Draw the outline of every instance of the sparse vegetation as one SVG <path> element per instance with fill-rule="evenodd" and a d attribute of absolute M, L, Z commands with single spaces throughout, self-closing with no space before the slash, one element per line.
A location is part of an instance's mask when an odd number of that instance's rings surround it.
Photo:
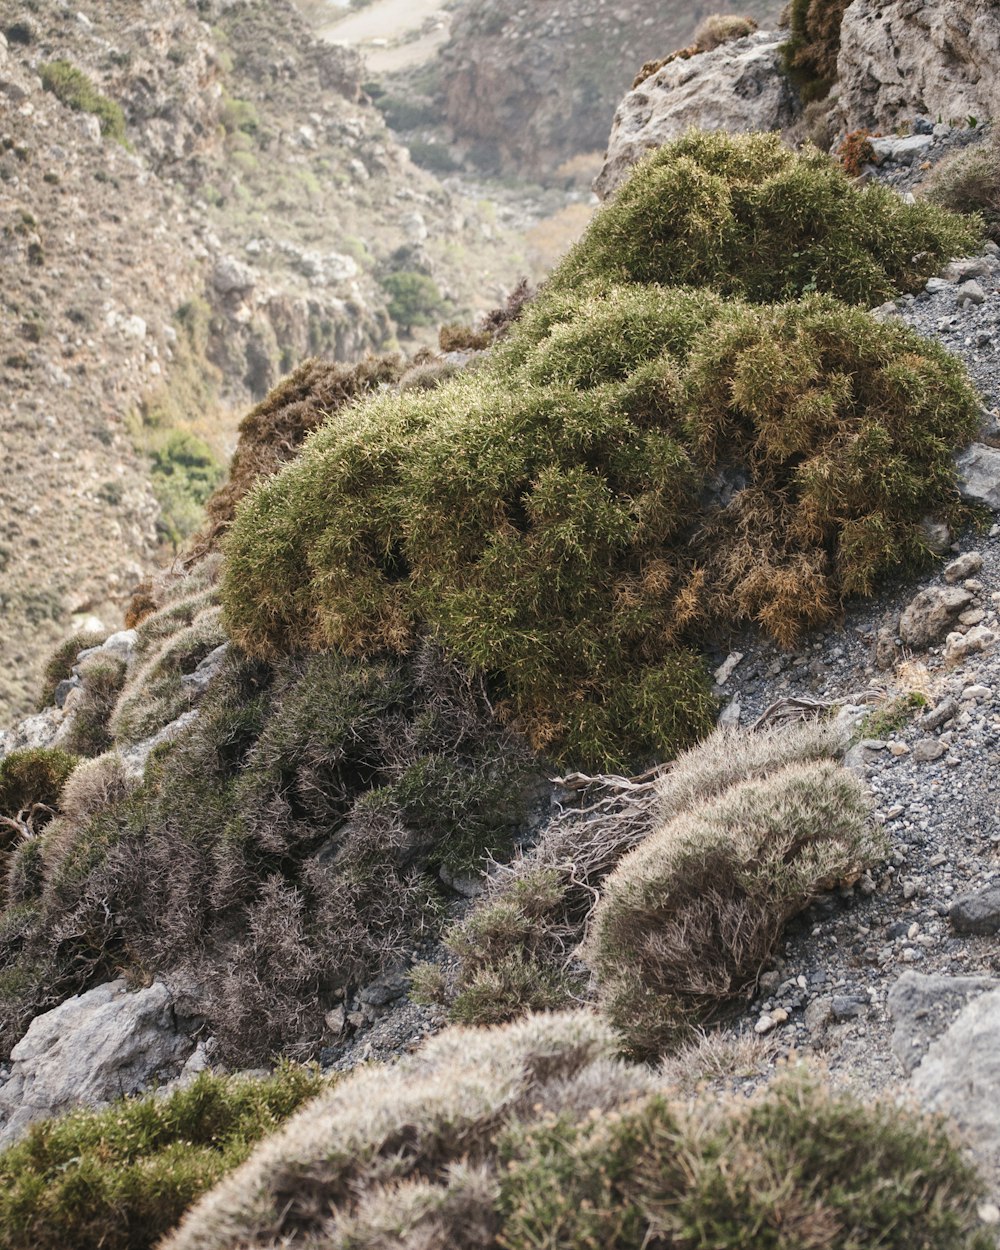
<path fill-rule="evenodd" d="M 101 754 L 110 748 L 112 741 L 109 722 L 126 679 L 126 663 L 120 656 L 97 652 L 80 662 L 78 669 L 83 691 L 74 706 L 72 723 L 67 734 L 66 742 L 70 749 L 80 755 L 93 757 Z"/>
<path fill-rule="evenodd" d="M 890 700 L 865 716 L 859 728 L 858 735 L 865 738 L 882 738 L 903 728 L 915 716 L 928 707 L 928 698 L 916 690 L 905 695 Z"/>
<path fill-rule="evenodd" d="M 705 1100 L 697 1106 L 674 1103 L 654 1072 L 614 1059 L 615 1040 L 591 1015 L 543 1015 L 498 1030 L 449 1030 L 391 1069 L 362 1068 L 306 1108 L 241 1168 L 197 1204 L 163 1250 L 222 1250 L 236 1244 L 251 1250 L 275 1244 L 298 1246 L 446 1245 L 481 1250 L 491 1247 L 626 1250 L 642 1245 L 709 1250 L 741 1250 L 752 1243 L 796 1250 L 850 1250 L 876 1242 L 893 1250 L 919 1246 L 985 1250 L 989 1242 L 977 1229 L 976 1204 L 982 1185 L 940 1123 L 913 1117 L 888 1103 L 863 1104 L 844 1094 L 832 1095 L 807 1075 L 786 1076 L 749 1101 Z"/>
<path fill-rule="evenodd" d="M 90 113 L 98 118 L 102 134 L 123 145 L 127 143 L 124 113 L 118 103 L 101 94 L 84 72 L 66 60 L 60 59 L 40 65 L 39 72 L 44 88 L 56 96 L 62 103 L 75 110 Z"/>
<path fill-rule="evenodd" d="M 883 846 L 868 822 L 868 806 L 861 784 L 841 765 L 826 762 L 786 765 L 762 778 L 738 782 L 715 798 L 678 815 L 628 854 L 606 881 L 594 913 L 584 957 L 596 973 L 602 1007 L 637 1056 L 655 1055 L 690 1033 L 692 1025 L 710 1023 L 731 1002 L 747 995 L 776 946 L 787 921 L 823 891 L 855 878 L 879 857 Z"/>
<path fill-rule="evenodd" d="M 56 813 L 63 788 L 77 761 L 75 756 L 61 749 L 41 748 L 30 748 L 9 753 L 0 760 L 0 817 L 7 818 L 0 828 L 0 847 L 12 841 L 10 822 L 20 820 L 31 834 L 37 834 Z"/>
<path fill-rule="evenodd" d="M 637 73 L 632 85 L 634 89 L 665 66 L 678 59 L 688 59 L 701 53 L 711 51 L 725 43 L 747 36 L 759 28 L 755 18 L 733 14 L 712 14 L 703 19 L 696 31 L 691 44 L 659 59 L 646 62 Z"/>
<path fill-rule="evenodd" d="M 316 1071 L 286 1064 L 268 1078 L 224 1077 L 202 1072 L 190 1086 L 166 1095 L 123 1101 L 101 1111 L 82 1110 L 30 1127 L 25 1139 L 0 1154 L 0 1250 L 113 1250 L 148 1250 L 172 1229 L 192 1202 L 245 1159 L 255 1144 L 328 1084 Z"/>
<path fill-rule="evenodd" d="M 828 95 L 837 77 L 837 60 L 840 47 L 840 34 L 843 16 L 851 0 L 791 0 L 789 7 L 790 36 L 782 48 L 785 67 L 806 103 L 820 99 Z"/>
<path fill-rule="evenodd" d="M 416 327 L 432 325 L 444 311 L 444 304 L 440 291 L 432 278 L 423 273 L 408 271 L 387 273 L 381 280 L 381 285 L 387 297 L 389 314 L 407 336 Z"/>
<path fill-rule="evenodd" d="M 985 223 L 987 232 L 994 241 L 1000 241 L 1000 130 L 995 129 L 984 141 L 944 159 L 935 168 L 931 176 L 927 197 L 934 203 L 956 212 L 978 215 Z"/>
<path fill-rule="evenodd" d="M 80 652 L 101 645 L 105 640 L 107 634 L 89 631 L 71 635 L 54 650 L 45 664 L 43 671 L 42 685 L 37 702 L 37 710 L 43 710 L 52 705 L 59 682 L 70 678 Z"/>

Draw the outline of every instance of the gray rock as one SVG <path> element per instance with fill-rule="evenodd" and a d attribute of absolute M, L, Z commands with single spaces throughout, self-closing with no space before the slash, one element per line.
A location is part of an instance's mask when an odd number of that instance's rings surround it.
<path fill-rule="evenodd" d="M 952 697 L 944 699 L 932 709 L 919 718 L 918 724 L 921 729 L 931 732 L 938 729 L 960 712 L 959 701 Z"/>
<path fill-rule="evenodd" d="M 969 502 L 985 504 L 994 511 L 1000 511 L 1000 450 L 980 443 L 973 443 L 955 458 L 959 476 L 959 489 L 963 498 Z"/>
<path fill-rule="evenodd" d="M 973 596 L 969 591 L 958 587 L 929 587 L 918 593 L 901 615 L 899 631 L 902 641 L 912 647 L 923 648 L 938 640 L 949 630 L 958 614 L 972 602 Z"/>
<path fill-rule="evenodd" d="M 969 552 L 963 554 L 947 565 L 943 572 L 944 580 L 950 584 L 955 584 L 973 576 L 983 568 L 983 556 L 978 552 Z"/>
<path fill-rule="evenodd" d="M 987 1163 L 996 1166 L 1000 1161 L 1000 1060 L 1000 988 L 992 988 L 964 1006 L 954 1023 L 930 1046 L 922 1062 L 912 1075 L 911 1087 L 927 1110 L 945 1113 L 956 1121 L 965 1141 Z"/>
<path fill-rule="evenodd" d="M 231 256 L 223 256 L 216 262 L 212 274 L 212 284 L 216 291 L 223 295 L 248 293 L 254 289 L 257 280 L 255 272 L 251 267 Z"/>
<path fill-rule="evenodd" d="M 915 159 L 923 156 L 931 146 L 933 139 L 930 135 L 920 134 L 902 138 L 886 137 L 876 137 L 869 140 L 879 162 L 886 161 L 909 164 Z"/>
<path fill-rule="evenodd" d="M 193 673 L 182 676 L 182 684 L 191 689 L 196 696 L 204 692 L 221 669 L 231 644 L 226 642 L 213 649 L 197 666 Z"/>
<path fill-rule="evenodd" d="M 1000 59 L 1000 7 L 992 0 L 855 0 L 844 15 L 838 64 L 838 111 L 846 130 L 865 126 L 888 134 L 911 120 L 915 111 L 946 119 L 1000 116 L 1000 77 L 994 70 Z"/>
<path fill-rule="evenodd" d="M 990 649 L 995 641 L 995 633 L 985 626 L 976 624 L 965 633 L 956 632 L 947 634 L 944 657 L 946 667 L 954 667 L 973 654 L 977 654 Z"/>
<path fill-rule="evenodd" d="M 962 896 L 953 903 L 949 910 L 949 918 L 954 928 L 960 934 L 990 936 L 1000 932 L 1000 886 L 993 886 L 982 890 Z"/>
<path fill-rule="evenodd" d="M 855 1018 L 868 1008 L 868 999 L 852 995 L 833 995 L 831 1002 L 831 1014 L 835 1020 L 846 1020 Z"/>
<path fill-rule="evenodd" d="M 933 762 L 945 755 L 948 747 L 937 738 L 925 738 L 916 743 L 913 749 L 912 758 L 917 762 Z"/>
<path fill-rule="evenodd" d="M 803 1018 L 807 1029 L 813 1032 L 819 1032 L 823 1030 L 833 1017 L 833 999 L 829 996 L 821 996 L 810 1001 L 805 1010 Z"/>
<path fill-rule="evenodd" d="M 161 982 L 131 993 L 124 980 L 115 980 L 70 999 L 33 1020 L 26 1033 L 11 1052 L 12 1067 L 10 1077 L 0 1089 L 0 1147 L 15 1141 L 32 1122 L 50 1117 L 78 1105 L 101 1107 L 121 1096 L 145 1090 L 155 1079 L 175 1076 L 194 1047 L 194 1041 L 177 1026 L 172 992 Z"/>
<path fill-rule="evenodd" d="M 141 776 L 150 753 L 158 746 L 175 739 L 198 719 L 199 713 L 197 709 L 190 709 L 162 728 L 154 735 L 121 752 L 122 759 L 128 768 L 134 775 Z"/>
<path fill-rule="evenodd" d="M 974 280 L 969 280 L 959 285 L 956 295 L 959 304 L 970 303 L 977 306 L 983 304 L 986 299 L 986 294 L 980 284 Z"/>
<path fill-rule="evenodd" d="M 614 118 L 605 164 L 593 186 L 603 200 L 627 178 L 633 166 L 648 153 L 693 128 L 739 132 L 779 130 L 791 124 L 799 110 L 797 97 L 783 71 L 780 50 L 784 34 L 759 32 L 692 57 L 673 60 L 639 83 L 621 102 Z"/>
<path fill-rule="evenodd" d="M 951 545 L 953 538 L 950 528 L 946 523 L 938 521 L 930 517 L 926 517 L 919 523 L 922 534 L 930 549 L 937 554 L 943 554 Z"/>
<path fill-rule="evenodd" d="M 954 977 L 905 972 L 891 989 L 888 999 L 888 1006 L 893 1022 L 892 1050 L 907 1073 L 912 1072 L 922 1060 L 932 1042 L 945 1031 L 969 1001 L 1000 986 L 999 981 L 981 977 Z"/>
<path fill-rule="evenodd" d="M 943 277 L 953 282 L 963 282 L 970 279 L 985 277 L 991 273 L 991 264 L 984 256 L 959 258 L 948 263 L 942 272 Z"/>
<path fill-rule="evenodd" d="M 948 289 L 953 284 L 943 277 L 931 277 L 927 282 L 924 289 L 930 294 L 939 294 Z"/>

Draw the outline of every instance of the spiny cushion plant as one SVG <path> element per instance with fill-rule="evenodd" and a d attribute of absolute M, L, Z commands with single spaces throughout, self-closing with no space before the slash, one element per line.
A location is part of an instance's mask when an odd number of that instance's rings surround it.
<path fill-rule="evenodd" d="M 0 1250 L 148 1250 L 175 1226 L 190 1204 L 246 1158 L 255 1144 L 328 1084 L 315 1070 L 285 1064 L 267 1078 L 227 1077 L 201 1072 L 190 1085 L 169 1094 L 119 1102 L 102 1111 L 80 1110 L 30 1127 L 24 1139 L 0 1154 Z"/>
<path fill-rule="evenodd" d="M 391 1068 L 363 1067 L 309 1105 L 198 1203 L 164 1245 L 164 1250 L 263 1250 L 267 1247 L 455 1247 L 461 1250 L 632 1250 L 641 1245 L 670 1250 L 743 1250 L 750 1245 L 785 1250 L 852 1250 L 877 1244 L 891 1250 L 985 1250 L 990 1244 L 976 1222 L 981 1183 L 941 1124 L 904 1113 L 893 1105 L 831 1094 L 806 1074 L 790 1074 L 749 1099 L 677 1102 L 656 1072 L 615 1059 L 615 1037 L 587 1013 L 537 1016 L 500 1029 L 449 1029 Z"/>
<path fill-rule="evenodd" d="M 918 290 L 951 256 L 969 251 L 978 237 L 978 226 L 928 203 L 906 204 L 896 192 L 877 183 L 858 189 L 833 160 L 813 148 L 795 154 L 774 134 L 733 135 L 692 132 L 652 153 L 637 168 L 552 275 L 551 289 L 575 289 L 588 280 L 710 286 L 721 294 L 758 301 L 783 300 L 813 289 L 852 303 L 874 306 L 903 291 Z"/>
<path fill-rule="evenodd" d="M 589 285 L 573 292 L 556 280 L 481 367 L 429 394 L 382 395 L 352 408 L 318 431 L 301 458 L 247 496 L 227 543 L 223 598 L 229 634 L 251 654 L 264 657 L 324 646 L 362 655 L 408 650 L 426 630 L 471 668 L 490 675 L 500 710 L 542 747 L 576 763 L 619 769 L 684 748 L 709 729 L 714 711 L 707 680 L 692 650 L 710 631 L 754 621 L 783 643 L 832 618 L 847 595 L 871 593 L 881 576 L 929 558 L 921 520 L 957 506 L 951 451 L 974 435 L 978 405 L 959 365 L 937 345 L 823 296 L 765 307 L 723 301 L 712 293 L 647 285 Z"/>
<path fill-rule="evenodd" d="M 655 1055 L 688 1033 L 693 1025 L 712 1021 L 729 1002 L 745 997 L 773 953 L 787 921 L 823 891 L 854 878 L 880 857 L 883 845 L 868 823 L 868 804 L 859 781 L 840 764 L 823 762 L 790 764 L 758 779 L 740 781 L 705 804 L 676 816 L 624 858 L 604 884 L 583 955 L 595 973 L 602 1006 L 637 1056 Z"/>
<path fill-rule="evenodd" d="M 82 651 L 99 646 L 104 642 L 107 636 L 105 632 L 88 631 L 72 635 L 55 649 L 47 660 L 43 671 L 42 684 L 37 703 L 38 710 L 44 710 L 54 702 L 55 692 L 60 682 L 70 677 L 79 655 Z"/>

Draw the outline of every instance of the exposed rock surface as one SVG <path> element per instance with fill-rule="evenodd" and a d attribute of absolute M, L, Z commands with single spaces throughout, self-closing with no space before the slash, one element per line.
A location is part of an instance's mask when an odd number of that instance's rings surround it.
<path fill-rule="evenodd" d="M 477 143 L 486 162 L 507 171 L 546 176 L 574 154 L 604 150 L 610 118 L 638 68 L 645 62 L 688 44 L 699 22 L 719 6 L 704 0 L 682 4 L 675 0 L 621 0 L 613 5 L 602 0 L 535 0 L 527 6 L 510 5 L 504 0 L 484 0 L 466 5 L 454 18 L 451 40 L 442 51 L 437 75 L 446 118 L 456 135 Z M 771 0 L 750 0 L 738 8 L 763 22 L 776 20 L 782 5 Z"/>
<path fill-rule="evenodd" d="M 892 1049 L 906 1073 L 912 1073 L 921 1063 L 932 1043 L 945 1033 L 968 1003 L 988 991 L 1000 988 L 1000 982 L 986 977 L 968 977 L 924 974 L 908 971 L 901 976 L 889 994 L 887 1004 L 893 1023 Z"/>
<path fill-rule="evenodd" d="M 35 1019 L 11 1053 L 12 1069 L 0 1089 L 0 1147 L 18 1138 L 29 1124 L 81 1104 L 101 1107 L 118 1097 L 144 1090 L 155 1078 L 175 1077 L 195 1045 L 190 1036 L 178 1024 L 172 991 L 160 981 L 138 991 L 129 991 L 124 980 L 116 980 L 74 997 Z"/>
<path fill-rule="evenodd" d="M 948 631 L 960 612 L 971 604 L 973 599 L 972 592 L 957 586 L 929 587 L 919 592 L 904 610 L 901 617 L 899 631 L 902 641 L 912 647 L 923 648 L 938 640 Z"/>
<path fill-rule="evenodd" d="M 863 127 L 890 132 L 916 112 L 951 122 L 970 116 L 1000 116 L 1000 78 L 995 70 L 1000 60 L 1000 8 L 991 0 L 890 0 L 854 0 L 844 15 L 838 64 L 839 84 L 838 112 L 846 130 Z"/>
<path fill-rule="evenodd" d="M 745 131 L 781 130 L 793 123 L 799 109 L 797 96 L 781 67 L 780 47 L 785 35 L 759 32 L 689 58 L 673 60 L 642 81 L 622 101 L 615 115 L 604 166 L 593 187 L 603 199 L 625 180 L 634 165 L 646 155 L 692 127 L 710 130 Z"/>

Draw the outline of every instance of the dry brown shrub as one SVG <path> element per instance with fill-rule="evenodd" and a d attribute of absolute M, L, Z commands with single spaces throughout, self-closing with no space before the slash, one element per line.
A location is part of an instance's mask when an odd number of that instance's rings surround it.
<path fill-rule="evenodd" d="M 707 16 L 698 27 L 690 45 L 674 51 L 665 57 L 648 61 L 642 66 L 631 85 L 634 91 L 641 83 L 667 65 L 678 59 L 688 59 L 701 53 L 711 51 L 725 43 L 741 38 L 758 30 L 758 24 L 752 17 L 718 13 Z"/>

